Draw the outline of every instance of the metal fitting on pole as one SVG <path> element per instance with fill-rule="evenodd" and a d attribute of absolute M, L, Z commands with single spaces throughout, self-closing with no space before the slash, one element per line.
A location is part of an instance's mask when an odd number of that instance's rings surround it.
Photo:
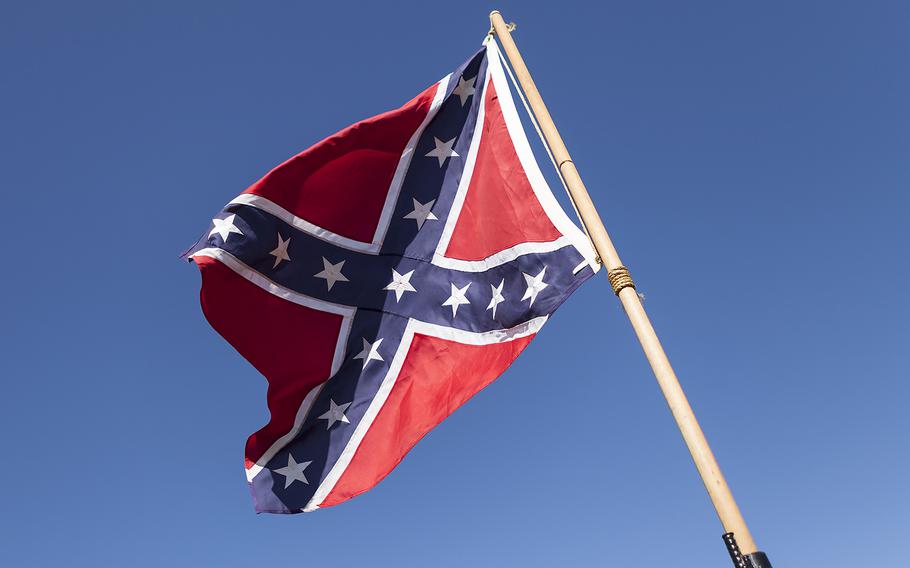
<path fill-rule="evenodd" d="M 733 563 L 734 568 L 772 568 L 769 559 L 765 553 L 759 551 L 743 556 L 735 539 L 734 533 L 729 532 L 722 535 L 725 545 Z"/>

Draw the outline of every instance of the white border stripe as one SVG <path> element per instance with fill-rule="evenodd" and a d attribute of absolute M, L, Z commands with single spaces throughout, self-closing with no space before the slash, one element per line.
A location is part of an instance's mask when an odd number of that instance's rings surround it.
<path fill-rule="evenodd" d="M 596 261 L 596 254 L 587 237 L 571 220 L 559 204 L 544 177 L 534 156 L 517 112 L 508 81 L 501 66 L 501 59 L 496 41 L 491 39 L 487 44 L 488 57 L 491 61 L 492 75 L 499 103 L 510 135 L 521 163 L 529 179 L 531 186 L 549 218 L 554 225 L 562 234 L 570 239 L 576 248 L 589 262 L 594 270 L 598 270 L 600 265 Z"/>
<path fill-rule="evenodd" d="M 482 271 L 512 260 L 529 252 L 549 252 L 571 244 L 583 255 L 593 270 L 597 271 L 600 265 L 596 263 L 596 254 L 587 238 L 565 213 L 554 196 L 541 172 L 527 139 L 518 114 L 502 67 L 496 42 L 489 38 L 485 41 L 488 62 L 487 75 L 492 79 L 507 128 L 521 165 L 526 174 L 532 189 L 549 219 L 563 236 L 549 243 L 523 243 L 503 250 L 481 261 L 470 261 L 448 258 L 445 254 L 466 196 L 472 177 L 483 126 L 488 79 L 485 79 L 477 124 L 459 187 L 432 262 L 442 267 L 468 271 Z"/>
<path fill-rule="evenodd" d="M 367 432 L 383 407 L 396 382 L 415 335 L 419 334 L 471 345 L 487 345 L 507 342 L 537 333 L 547 320 L 549 316 L 540 316 L 512 328 L 485 332 L 471 332 L 409 319 L 400 344 L 392 360 L 388 371 L 380 387 L 338 459 L 324 479 L 303 511 L 309 512 L 317 509 L 331 492 L 348 467 Z"/>
<path fill-rule="evenodd" d="M 203 256 L 217 260 L 243 278 L 271 294 L 288 301 L 309 308 L 342 316 L 342 322 L 337 339 L 329 376 L 333 376 L 341 367 L 356 308 L 339 305 L 301 294 L 280 285 L 257 272 L 228 252 L 218 248 L 206 248 L 196 252 L 192 256 Z M 310 389 L 296 412 L 292 428 L 272 444 L 246 472 L 247 479 L 251 482 L 273 456 L 297 435 L 313 403 L 325 384 L 324 382 Z"/>
<path fill-rule="evenodd" d="M 440 267 L 468 272 L 482 272 L 501 265 L 522 255 L 534 253 L 547 253 L 575 244 L 572 240 L 565 236 L 562 236 L 553 241 L 547 242 L 527 242 L 519 244 L 494 254 L 482 260 L 470 261 L 455 259 L 447 257 L 434 256 L 432 263 Z M 589 261 L 585 260 L 583 264 L 587 265 Z"/>
<path fill-rule="evenodd" d="M 391 217 L 393 213 L 399 197 L 402 185 L 413 157 L 418 142 L 428 124 L 436 115 L 445 97 L 449 81 L 453 74 L 451 73 L 439 81 L 438 86 L 429 110 L 422 123 L 413 134 L 401 155 L 400 160 L 389 189 L 387 196 L 373 240 L 377 253 L 383 242 L 391 221 Z"/>
<path fill-rule="evenodd" d="M 260 457 L 257 461 L 246 470 L 246 477 L 248 482 L 252 482 L 257 475 L 265 468 L 267 463 L 283 448 L 295 438 L 299 432 L 314 402 L 322 390 L 326 383 L 323 382 L 310 390 L 305 397 L 297 411 L 292 428 L 285 434 L 277 439 Z"/>
<path fill-rule="evenodd" d="M 248 205 L 266 212 L 293 226 L 299 230 L 322 240 L 353 251 L 376 254 L 372 244 L 354 240 L 337 234 L 296 216 L 279 205 L 264 197 L 254 194 L 241 194 L 232 200 L 228 205 Z"/>
<path fill-rule="evenodd" d="M 471 180 L 482 135 L 485 116 L 485 104 L 490 70 L 489 63 L 483 80 L 478 113 L 474 129 L 474 135 L 471 141 L 458 187 L 449 212 L 432 260 L 433 264 L 439 264 L 439 260 L 445 258 L 445 254 L 461 212 Z"/>
<path fill-rule="evenodd" d="M 210 247 L 194 252 L 191 258 L 197 256 L 205 256 L 219 261 L 239 275 L 264 290 L 283 299 L 302 306 L 347 317 L 352 317 L 357 309 L 352 307 L 333 303 L 304 295 L 280 285 L 250 267 L 229 252 L 219 248 Z"/>
<path fill-rule="evenodd" d="M 437 83 L 437 88 L 429 109 L 421 124 L 412 135 L 402 153 L 389 188 L 386 197 L 372 242 L 368 243 L 345 237 L 297 216 L 267 198 L 254 194 L 241 194 L 231 201 L 229 205 L 248 205 L 265 211 L 300 230 L 322 240 L 350 250 L 368 254 L 378 254 L 386 234 L 406 175 L 417 144 L 427 125 L 436 115 L 445 97 L 446 90 L 452 74 L 451 73 Z"/>

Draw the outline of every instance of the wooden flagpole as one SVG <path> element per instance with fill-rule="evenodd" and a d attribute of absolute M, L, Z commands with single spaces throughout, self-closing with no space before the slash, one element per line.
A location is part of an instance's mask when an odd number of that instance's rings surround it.
<path fill-rule="evenodd" d="M 644 309 L 628 271 L 623 265 L 561 137 L 511 36 L 510 28 L 497 10 L 490 13 L 492 29 L 498 37 L 514 71 L 578 211 L 579 215 L 608 274 L 609 279 L 627 314 L 685 441 L 725 531 L 735 536 L 733 547 L 738 543 L 741 554 L 754 562 L 767 561 L 765 555 L 759 552 L 733 496 Z M 769 563 L 754 565 L 771 567 Z"/>

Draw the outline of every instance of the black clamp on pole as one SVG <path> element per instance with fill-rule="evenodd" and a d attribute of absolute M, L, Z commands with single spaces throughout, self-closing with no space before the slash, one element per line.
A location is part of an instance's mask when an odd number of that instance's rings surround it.
<path fill-rule="evenodd" d="M 757 551 L 747 555 L 742 554 L 732 532 L 728 532 L 722 536 L 728 552 L 733 563 L 734 568 L 772 568 L 769 560 L 767 556 L 764 552 Z"/>

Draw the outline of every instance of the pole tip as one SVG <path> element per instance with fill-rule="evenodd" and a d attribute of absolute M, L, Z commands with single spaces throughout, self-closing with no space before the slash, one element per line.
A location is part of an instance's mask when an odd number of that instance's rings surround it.
<path fill-rule="evenodd" d="M 499 15 L 501 16 L 500 12 L 497 10 L 493 10 L 489 13 L 489 17 L 492 21 L 492 19 L 494 15 Z"/>

